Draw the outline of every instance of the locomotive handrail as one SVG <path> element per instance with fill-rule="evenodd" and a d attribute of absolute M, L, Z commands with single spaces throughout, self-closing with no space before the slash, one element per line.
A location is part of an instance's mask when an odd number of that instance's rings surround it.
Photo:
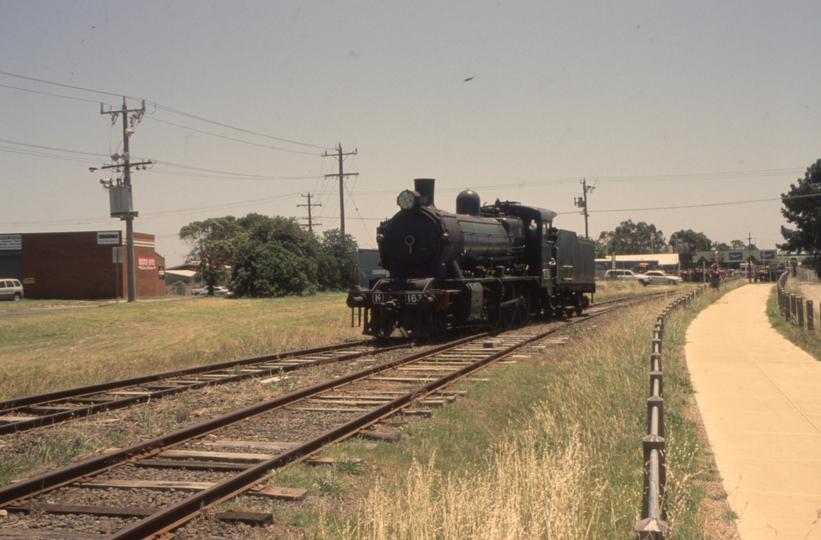
<path fill-rule="evenodd" d="M 643 540 L 662 540 L 667 538 L 669 527 L 667 520 L 665 489 L 667 472 L 666 467 L 666 451 L 664 413 L 662 357 L 662 342 L 666 317 L 673 309 L 686 307 L 702 294 L 708 284 L 703 284 L 694 290 L 672 302 L 657 316 L 651 343 L 650 366 L 650 396 L 647 400 L 647 426 L 648 434 L 642 440 L 644 475 L 642 518 L 635 526 L 636 538 Z"/>

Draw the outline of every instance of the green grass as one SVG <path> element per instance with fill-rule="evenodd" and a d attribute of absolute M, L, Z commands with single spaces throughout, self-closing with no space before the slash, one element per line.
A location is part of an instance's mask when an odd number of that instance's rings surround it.
<path fill-rule="evenodd" d="M 345 294 L 324 294 L 308 297 L 294 297 L 265 300 L 210 298 L 190 298 L 172 301 L 142 301 L 134 303 L 102 304 L 97 307 L 67 311 L 7 315 L 0 318 L 0 400 L 76 386 L 80 386 L 168 370 L 288 350 L 306 348 L 349 339 L 360 339 L 361 329 L 350 328 L 350 311 L 345 305 Z"/>

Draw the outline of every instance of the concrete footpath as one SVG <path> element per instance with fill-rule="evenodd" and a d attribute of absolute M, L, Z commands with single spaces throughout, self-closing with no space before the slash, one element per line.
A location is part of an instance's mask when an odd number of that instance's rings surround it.
<path fill-rule="evenodd" d="M 765 305 L 773 285 L 748 284 L 727 294 L 697 316 L 687 331 L 686 357 L 699 407 L 731 508 L 739 516 L 738 527 L 743 540 L 773 539 L 786 540 L 821 540 L 821 363 L 793 345 L 772 329 L 765 313 Z"/>

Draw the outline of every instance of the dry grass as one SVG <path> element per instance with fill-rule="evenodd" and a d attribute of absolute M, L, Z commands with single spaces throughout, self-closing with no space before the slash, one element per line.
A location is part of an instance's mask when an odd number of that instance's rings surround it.
<path fill-rule="evenodd" d="M 359 338 L 361 329 L 350 328 L 350 313 L 345 304 L 343 294 L 327 294 L 310 297 L 258 300 L 211 298 L 190 298 L 176 301 L 124 303 L 67 311 L 9 315 L 0 318 L 0 399 L 4 399 L 204 364 L 288 350 L 306 348 Z"/>
<path fill-rule="evenodd" d="M 340 529 L 323 524 L 322 535 L 326 538 L 348 538 L 382 540 L 398 538 L 417 539 L 443 538 L 489 540 L 512 538 L 545 538 L 570 540 L 582 537 L 578 531 L 589 531 L 592 525 L 590 512 L 597 513 L 602 491 L 589 492 L 585 478 L 591 465 L 589 456 L 578 437 L 570 437 L 559 447 L 547 447 L 543 442 L 554 437 L 555 421 L 550 412 L 543 408 L 535 412 L 529 426 L 496 445 L 486 459 L 475 467 L 475 474 L 465 475 L 454 473 L 444 474 L 435 467 L 435 458 L 424 465 L 414 460 L 397 491 L 379 480 L 364 501 L 367 509 L 362 520 L 349 520 Z"/>
<path fill-rule="evenodd" d="M 597 291 L 595 295 L 595 301 L 602 302 L 646 294 L 650 294 L 665 291 L 670 293 L 672 297 L 677 297 L 684 294 L 695 287 L 697 285 L 688 283 L 677 285 L 664 285 L 660 284 L 645 286 L 635 281 L 631 281 L 607 279 L 596 281 L 596 285 Z"/>

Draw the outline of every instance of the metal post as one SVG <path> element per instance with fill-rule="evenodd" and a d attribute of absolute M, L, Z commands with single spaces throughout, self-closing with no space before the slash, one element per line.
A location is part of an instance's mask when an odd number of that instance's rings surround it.
<path fill-rule="evenodd" d="M 797 321 L 798 327 L 803 330 L 804 327 L 804 305 L 803 298 L 797 295 L 796 299 Z"/>
<path fill-rule="evenodd" d="M 808 332 L 814 332 L 814 305 L 812 300 L 807 300 L 806 305 L 807 327 Z"/>

